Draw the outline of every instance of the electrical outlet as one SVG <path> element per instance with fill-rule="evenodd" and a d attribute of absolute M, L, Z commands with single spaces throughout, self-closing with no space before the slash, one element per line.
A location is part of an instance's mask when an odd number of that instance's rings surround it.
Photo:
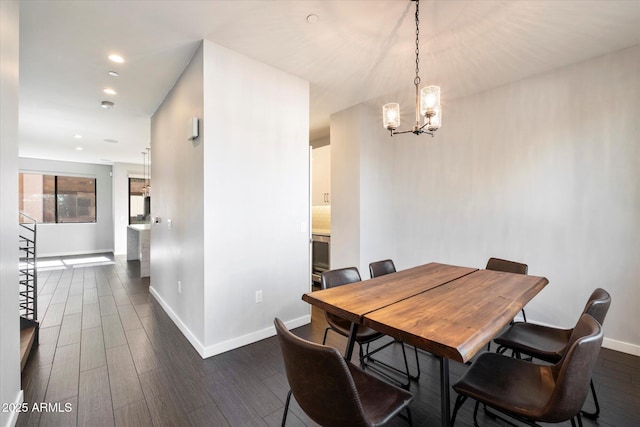
<path fill-rule="evenodd" d="M 181 281 L 179 281 L 177 282 L 178 288 L 178 293 L 181 294 L 182 288 L 181 290 L 182 286 Z"/>
<path fill-rule="evenodd" d="M 262 290 L 257 290 L 255 294 L 255 304 L 262 303 L 263 294 L 262 296 Z"/>

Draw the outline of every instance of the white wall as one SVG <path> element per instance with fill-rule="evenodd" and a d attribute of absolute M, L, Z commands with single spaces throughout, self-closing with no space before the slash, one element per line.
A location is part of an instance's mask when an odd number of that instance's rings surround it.
<path fill-rule="evenodd" d="M 163 303 L 165 308 L 200 353 L 205 344 L 204 330 L 204 272 L 206 260 L 204 250 L 204 223 L 210 219 L 205 216 L 203 199 L 204 177 L 204 139 L 207 135 L 201 125 L 201 136 L 193 142 L 187 140 L 187 120 L 192 117 L 203 118 L 203 50 L 201 46 L 161 105 L 156 111 L 151 120 L 152 195 L 151 216 L 160 218 L 160 223 L 151 227 L 151 281 L 152 293 Z M 177 281 L 182 282 L 182 294 L 178 293 Z M 169 219 L 172 223 L 172 229 L 168 228 Z"/>
<path fill-rule="evenodd" d="M 112 182 L 113 199 L 114 237 L 114 255 L 121 255 L 126 254 L 127 248 L 127 228 L 129 220 L 129 183 L 128 179 L 131 175 L 143 177 L 143 166 L 138 164 L 118 163 L 114 163 L 112 169 L 113 173 Z"/>
<path fill-rule="evenodd" d="M 204 45 L 205 138 L 204 143 L 205 271 L 205 334 L 209 355 L 275 334 L 272 320 L 276 315 L 291 326 L 309 322 L 309 305 L 301 300 L 302 293 L 310 291 L 309 227 L 309 83 L 205 40 Z M 263 303 L 255 304 L 256 290 L 263 290 Z"/>
<path fill-rule="evenodd" d="M 331 186 L 332 204 L 330 265 L 332 269 L 356 266 L 361 270 L 360 259 L 360 235 L 361 231 L 360 214 L 361 183 L 360 176 L 360 169 L 362 164 L 360 151 L 363 141 L 361 126 L 363 106 L 356 106 L 331 116 L 330 121 L 331 159 Z"/>
<path fill-rule="evenodd" d="M 17 251 L 18 227 L 18 141 L 19 35 L 19 5 L 17 1 L 3 0 L 0 4 L 0 111 L 1 115 L 0 126 L 0 187 L 2 191 L 2 202 L 0 206 L 0 366 L 0 403 L 4 404 L 21 403 L 23 398 L 20 383 L 19 336 L 18 283 L 18 255 Z M 17 413 L 0 411 L 0 426 L 13 426 L 17 420 Z"/>
<path fill-rule="evenodd" d="M 395 199 L 396 265 L 404 268 L 431 261 L 482 267 L 491 255 L 528 263 L 530 274 L 546 276 L 551 282 L 527 307 L 527 317 L 532 320 L 564 327 L 572 327 L 592 290 L 602 286 L 612 294 L 612 306 L 605 324 L 605 346 L 640 355 L 640 317 L 637 307 L 640 294 L 640 143 L 640 46 L 631 48 L 458 100 L 444 100 L 444 124 L 434 137 L 409 135 L 390 137 L 381 127 L 378 107 L 360 115 L 378 135 L 359 141 L 361 152 L 365 146 L 379 153 L 372 157 L 363 152 L 342 167 L 378 170 L 380 157 L 387 148 L 383 141 L 393 145 L 395 153 L 393 169 L 380 172 L 379 180 L 393 182 L 393 189 L 387 191 L 388 200 Z M 341 254 L 339 230 L 349 229 L 334 190 L 332 241 L 335 256 Z M 360 200 L 371 197 L 376 188 L 364 182 L 367 177 L 361 172 Z M 352 113 L 351 109 L 332 117 L 332 152 L 337 154 L 333 120 Z M 360 235 L 376 231 L 361 219 L 359 227 Z M 358 187 L 352 182 L 339 182 L 338 173 L 333 175 L 334 186 Z M 366 250 L 373 252 L 386 241 L 372 242 Z"/>
<path fill-rule="evenodd" d="M 113 224 L 112 181 L 110 165 L 103 165 L 56 161 L 27 158 L 19 158 L 20 172 L 72 176 L 92 177 L 96 178 L 97 223 L 59 224 L 38 224 L 37 246 L 38 257 L 109 252 L 113 252 L 114 245 Z"/>
<path fill-rule="evenodd" d="M 273 318 L 278 316 L 293 326 L 309 322 L 309 306 L 300 299 L 310 287 L 309 232 L 309 196 L 308 83 L 209 42 L 205 41 L 152 118 L 152 216 L 160 217 L 160 224 L 153 226 L 151 236 L 151 291 L 202 356 L 207 357 L 273 335 Z M 187 141 L 187 125 L 190 117 L 200 117 L 200 137 L 193 142 Z M 263 303 L 255 304 L 255 294 L 260 289 L 263 293 Z M 182 293 L 178 292 L 177 281 L 182 282 Z"/>
<path fill-rule="evenodd" d="M 369 278 L 368 265 L 374 261 L 390 258 L 396 259 L 396 220 L 394 174 L 395 145 L 387 137 L 380 137 L 381 126 L 372 126 L 371 119 L 379 115 L 379 107 L 370 105 L 360 104 L 331 116 L 332 208 L 332 233 L 331 268 L 337 268 L 354 266 L 358 268 L 363 279 Z"/>

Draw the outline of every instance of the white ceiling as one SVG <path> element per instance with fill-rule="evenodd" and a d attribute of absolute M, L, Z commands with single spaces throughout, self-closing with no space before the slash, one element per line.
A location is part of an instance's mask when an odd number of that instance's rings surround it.
<path fill-rule="evenodd" d="M 310 140 L 328 135 L 329 115 L 362 101 L 398 91 L 412 97 L 414 70 L 414 3 L 407 0 L 236 1 L 171 1 L 127 0 L 41 1 L 22 0 L 20 12 L 20 156 L 107 164 L 115 162 L 142 163 L 142 153 L 149 144 L 149 120 L 196 50 L 201 39 L 207 39 L 311 82 Z M 640 0 L 430 1 L 420 2 L 420 63 L 422 83 L 441 85 L 443 108 L 449 100 L 640 43 Z M 117 52 L 127 60 L 123 65 L 109 62 L 106 55 Z M 100 109 L 102 99 L 115 102 L 114 110 Z M 114 97 L 101 92 L 107 86 L 119 91 Z M 306 16 L 316 13 L 319 22 L 308 24 Z M 121 74 L 116 79 L 107 75 L 110 69 Z"/>

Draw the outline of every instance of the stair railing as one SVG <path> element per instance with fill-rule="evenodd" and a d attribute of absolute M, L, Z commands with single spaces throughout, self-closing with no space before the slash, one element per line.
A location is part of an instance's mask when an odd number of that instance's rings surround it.
<path fill-rule="evenodd" d="M 37 302 L 37 255 L 36 248 L 37 226 L 37 220 L 31 217 L 23 212 L 19 212 L 19 231 L 19 299 L 20 315 L 22 319 L 33 322 L 37 322 L 38 317 Z"/>

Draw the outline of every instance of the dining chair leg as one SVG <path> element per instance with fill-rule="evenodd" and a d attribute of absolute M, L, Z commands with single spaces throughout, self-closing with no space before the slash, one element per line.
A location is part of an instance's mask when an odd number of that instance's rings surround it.
<path fill-rule="evenodd" d="M 328 332 L 330 329 L 330 327 L 327 327 L 325 330 L 323 338 L 322 344 L 325 345 L 327 337 Z"/>
<path fill-rule="evenodd" d="M 591 378 L 590 385 L 595 407 L 595 411 L 593 412 L 581 411 L 581 414 L 587 418 L 596 420 L 599 417 L 600 409 L 599 403 L 597 397 L 595 387 L 593 381 Z"/>
<path fill-rule="evenodd" d="M 287 395 L 287 396 L 282 419 L 281 427 L 285 427 L 288 410 L 292 393 L 292 392 L 290 389 Z"/>
<path fill-rule="evenodd" d="M 359 346 L 359 357 L 360 367 L 364 370 L 366 370 L 367 365 L 365 361 L 363 346 L 361 343 Z M 368 354 L 369 347 L 368 343 L 367 346 L 367 352 Z"/>
<path fill-rule="evenodd" d="M 450 423 L 451 427 L 455 426 L 454 425 L 458 410 L 460 409 L 466 400 L 467 400 L 468 396 L 460 395 L 458 395 L 455 402 L 452 416 L 451 417 L 451 421 Z"/>
<path fill-rule="evenodd" d="M 368 369 L 384 377 L 393 383 L 406 390 L 409 390 L 411 382 L 412 376 L 410 375 L 404 345 L 402 342 L 394 340 L 370 352 L 368 346 L 367 348 L 366 354 L 361 354 L 361 363 L 363 369 L 369 368 Z M 401 343 L 405 368 L 405 372 L 380 360 L 374 358 L 372 355 L 389 346 L 397 342 Z M 387 370 L 395 372 L 407 378 L 406 382 L 401 381 L 389 372 Z M 381 365 L 385 370 L 375 365 Z"/>
<path fill-rule="evenodd" d="M 479 425 L 477 421 L 477 415 L 480 401 L 476 401 L 474 409 L 473 418 L 474 423 L 474 427 L 479 427 Z"/>
<path fill-rule="evenodd" d="M 417 348 L 414 345 L 415 360 L 416 358 L 417 375 L 412 379 L 415 379 L 417 381 L 419 380 L 421 373 Z"/>
<path fill-rule="evenodd" d="M 406 409 L 407 413 L 407 420 L 410 427 L 414 426 L 413 425 L 412 422 L 412 418 L 410 409 L 407 405 Z"/>

